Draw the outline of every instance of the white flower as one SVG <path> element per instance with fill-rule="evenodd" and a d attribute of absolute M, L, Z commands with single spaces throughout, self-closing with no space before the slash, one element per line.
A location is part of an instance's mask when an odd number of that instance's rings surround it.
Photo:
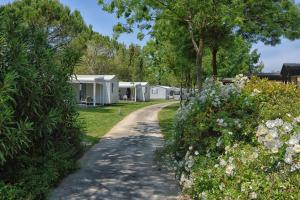
<path fill-rule="evenodd" d="M 217 119 L 216 122 L 217 122 L 219 126 L 223 127 L 227 127 L 227 123 L 223 121 L 225 120 L 223 119 Z"/>
<path fill-rule="evenodd" d="M 295 171 L 299 169 L 300 169 L 300 164 L 298 163 L 294 164 L 291 166 L 291 172 Z"/>
<path fill-rule="evenodd" d="M 184 187 L 182 188 L 190 188 L 192 186 L 193 182 L 193 180 L 187 176 L 183 173 L 182 173 L 180 177 L 179 183 Z"/>
<path fill-rule="evenodd" d="M 257 93 L 261 93 L 261 91 L 255 88 L 253 91 L 253 92 Z"/>
<path fill-rule="evenodd" d="M 219 137 L 216 144 L 217 147 L 220 147 L 222 143 L 221 137 Z"/>
<path fill-rule="evenodd" d="M 224 190 L 225 186 L 226 185 L 222 182 L 219 186 L 219 188 L 221 191 Z"/>
<path fill-rule="evenodd" d="M 261 91 L 257 89 L 254 89 L 252 93 L 251 92 L 251 96 L 256 96 L 256 95 L 261 93 Z"/>
<path fill-rule="evenodd" d="M 203 199 L 201 200 L 206 200 L 207 198 L 207 193 L 205 192 L 203 192 L 199 194 L 199 198 Z"/>
<path fill-rule="evenodd" d="M 250 157 L 252 159 L 257 159 L 259 154 L 257 153 L 259 152 L 253 152 Z"/>
<path fill-rule="evenodd" d="M 200 154 L 198 153 L 200 152 L 196 151 L 194 153 L 196 156 Z"/>
<path fill-rule="evenodd" d="M 288 133 L 292 131 L 293 130 L 293 126 L 289 123 L 285 122 L 282 127 L 284 131 L 284 132 Z"/>
<path fill-rule="evenodd" d="M 193 148 L 192 146 L 189 146 L 189 147 L 190 152 Z"/>
<path fill-rule="evenodd" d="M 207 152 L 206 155 L 206 157 L 210 158 L 211 156 L 210 152 Z"/>
<path fill-rule="evenodd" d="M 270 142 L 273 141 L 274 137 L 273 135 L 269 133 L 269 134 L 266 135 L 264 139 L 266 139 L 264 140 Z"/>
<path fill-rule="evenodd" d="M 268 133 L 268 129 L 263 125 L 259 125 L 257 129 L 256 136 L 260 136 L 265 135 Z"/>
<path fill-rule="evenodd" d="M 226 146 L 225 149 L 225 151 L 229 151 L 230 150 L 230 146 Z"/>
<path fill-rule="evenodd" d="M 289 145 L 294 145 L 299 144 L 300 136 L 300 134 L 296 134 L 296 135 L 291 136 L 287 143 Z"/>
<path fill-rule="evenodd" d="M 230 131 L 229 130 L 228 134 L 231 135 L 234 133 Z"/>
<path fill-rule="evenodd" d="M 277 147 L 273 147 L 272 149 L 271 147 L 271 152 L 274 153 L 278 153 L 278 151 L 279 151 Z"/>
<path fill-rule="evenodd" d="M 271 134 L 273 138 L 277 138 L 278 136 L 278 132 L 276 128 L 272 129 L 270 129 L 269 132 L 269 134 Z"/>
<path fill-rule="evenodd" d="M 249 195 L 249 198 L 252 199 L 257 199 L 257 193 L 253 192 L 252 191 Z"/>
<path fill-rule="evenodd" d="M 235 119 L 234 121 L 235 125 L 239 128 L 242 128 L 242 126 L 239 119 Z"/>
<path fill-rule="evenodd" d="M 274 120 L 269 120 L 266 122 L 266 126 L 271 129 L 271 128 L 278 127 L 283 125 L 283 120 L 278 118 Z"/>
<path fill-rule="evenodd" d="M 283 120 L 278 118 L 274 120 L 275 125 L 276 127 L 284 125 L 283 124 Z"/>
<path fill-rule="evenodd" d="M 299 116 L 295 118 L 294 119 L 295 124 L 296 123 L 300 123 L 300 116 Z"/>
<path fill-rule="evenodd" d="M 228 176 L 232 176 L 234 173 L 235 166 L 231 164 L 230 164 L 226 166 L 225 172 Z"/>
<path fill-rule="evenodd" d="M 292 164 L 293 160 L 291 155 L 290 154 L 286 154 L 285 159 L 284 158 L 285 163 L 290 164 Z"/>
<path fill-rule="evenodd" d="M 220 159 L 220 166 L 226 166 L 227 164 L 227 163 L 224 159 Z"/>
<path fill-rule="evenodd" d="M 300 145 L 298 144 L 296 144 L 293 149 L 295 153 L 300 153 Z"/>

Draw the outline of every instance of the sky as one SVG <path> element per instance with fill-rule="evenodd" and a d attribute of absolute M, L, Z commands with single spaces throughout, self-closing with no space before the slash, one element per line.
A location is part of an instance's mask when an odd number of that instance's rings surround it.
<path fill-rule="evenodd" d="M 258 49 L 258 51 L 261 55 L 261 60 L 265 66 L 263 70 L 265 72 L 270 72 L 279 71 L 281 68 L 283 63 L 300 63 L 300 40 L 290 41 L 283 39 L 281 44 L 274 46 L 276 47 L 266 46 L 260 42 L 253 45 L 253 49 Z M 98 32 L 104 35 L 113 36 L 113 27 L 118 21 L 113 14 L 105 13 L 107 12 L 102 11 L 101 7 L 97 4 L 97 0 L 60 0 L 61 3 L 68 6 L 73 10 L 77 9 L 80 11 L 86 23 L 93 26 L 93 30 Z M 136 35 L 137 31 L 131 34 L 123 34 L 119 37 L 118 41 L 127 44 L 134 43 L 141 45 L 145 45 L 149 37 L 147 37 L 141 41 L 137 39 Z M 14 0 L 0 0 L 0 5 L 3 5 Z M 297 3 L 300 3 L 300 0 L 296 0 Z"/>

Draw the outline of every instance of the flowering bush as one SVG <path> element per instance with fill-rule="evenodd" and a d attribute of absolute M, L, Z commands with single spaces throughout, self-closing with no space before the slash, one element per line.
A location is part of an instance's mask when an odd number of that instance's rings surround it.
<path fill-rule="evenodd" d="M 199 96 L 184 105 L 178 110 L 175 121 L 175 132 L 170 143 L 175 167 L 179 181 L 185 191 L 195 199 L 300 199 L 300 175 L 300 94 L 296 87 L 290 84 L 283 84 L 255 78 L 250 79 L 240 75 L 235 78 L 233 85 L 223 85 L 218 81 L 207 79 Z"/>

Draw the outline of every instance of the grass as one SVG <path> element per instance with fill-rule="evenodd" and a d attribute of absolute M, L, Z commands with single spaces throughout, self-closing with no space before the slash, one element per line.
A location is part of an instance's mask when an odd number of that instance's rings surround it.
<path fill-rule="evenodd" d="M 166 100 L 154 100 L 156 101 L 144 102 L 123 102 L 115 104 L 109 106 L 99 107 L 93 108 L 95 107 L 90 107 L 86 108 L 82 107 L 78 107 L 79 115 L 81 119 L 85 125 L 86 130 L 86 134 L 83 139 L 87 142 L 94 144 L 98 142 L 101 137 L 126 116 L 132 112 L 141 108 L 151 105 L 167 102 Z"/>
<path fill-rule="evenodd" d="M 173 127 L 174 119 L 177 110 L 179 107 L 179 103 L 175 103 L 177 104 L 172 104 L 164 108 L 159 114 L 159 122 L 162 133 L 167 140 L 171 137 L 174 131 L 174 125 Z"/>

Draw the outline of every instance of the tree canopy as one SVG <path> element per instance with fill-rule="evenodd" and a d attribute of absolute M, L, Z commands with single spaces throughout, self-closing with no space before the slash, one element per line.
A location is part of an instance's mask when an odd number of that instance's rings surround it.
<path fill-rule="evenodd" d="M 195 53 L 194 55 L 197 87 L 200 87 L 203 74 L 202 66 L 205 49 L 207 47 L 211 48 L 212 55 L 212 65 L 214 74 L 217 74 L 216 57 L 219 47 L 230 42 L 231 35 L 239 35 L 246 40 L 252 42 L 261 41 L 267 44 L 275 45 L 279 43 L 282 36 L 286 37 L 290 39 L 295 39 L 299 37 L 299 8 L 293 1 L 281 0 L 274 1 L 270 0 L 264 1 L 253 1 L 245 0 L 241 1 L 223 0 L 210 0 L 206 1 L 192 0 L 183 0 L 179 1 L 167 0 L 140 0 L 142 1 L 129 0 L 121 1 L 117 0 L 107 1 L 99 0 L 104 10 L 111 13 L 115 13 L 118 18 L 125 17 L 127 24 L 118 23 L 113 30 L 118 34 L 124 32 L 132 32 L 136 25 L 142 31 L 137 35 L 142 38 L 144 30 L 152 32 L 156 29 L 154 32 L 170 32 L 171 28 L 174 34 L 178 30 L 182 30 L 182 37 L 189 37 L 189 42 Z M 175 35 L 169 35 L 170 38 Z"/>

